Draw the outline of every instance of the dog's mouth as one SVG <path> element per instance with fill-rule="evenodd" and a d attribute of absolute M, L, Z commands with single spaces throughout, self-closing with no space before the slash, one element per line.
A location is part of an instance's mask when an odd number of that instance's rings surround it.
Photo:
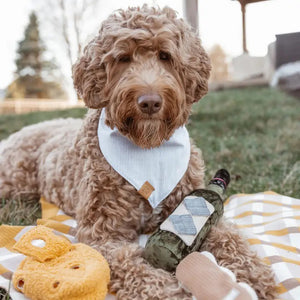
<path fill-rule="evenodd" d="M 171 130 L 171 128 L 170 128 L 172 123 L 171 119 L 162 119 L 155 116 L 151 116 L 152 115 L 143 118 L 139 118 L 139 122 L 151 123 L 160 123 L 164 124 L 165 127 Z M 134 125 L 134 117 L 127 117 L 124 122 L 123 124 L 123 128 L 127 130 L 130 130 Z"/>
<path fill-rule="evenodd" d="M 154 148 L 160 146 L 164 140 L 169 140 L 171 133 L 175 130 L 172 130 L 171 121 L 167 119 L 163 120 L 157 117 L 150 116 L 148 117 L 135 119 L 134 117 L 130 116 L 123 121 L 122 125 L 119 129 L 120 132 L 138 146 L 144 148 Z"/>
<path fill-rule="evenodd" d="M 128 117 L 125 121 L 124 125 L 125 125 L 126 128 L 130 128 L 133 123 L 134 120 L 133 117 Z"/>

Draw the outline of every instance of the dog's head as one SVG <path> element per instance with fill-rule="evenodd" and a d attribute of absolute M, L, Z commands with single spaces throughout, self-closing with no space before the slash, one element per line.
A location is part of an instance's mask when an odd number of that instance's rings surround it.
<path fill-rule="evenodd" d="M 89 108 L 101 108 L 106 107 L 106 124 L 112 128 L 116 126 L 120 132 L 142 148 L 150 148 L 159 146 L 164 140 L 168 140 L 176 129 L 186 123 L 191 109 L 191 105 L 207 93 L 207 88 L 210 66 L 208 57 L 201 45 L 200 39 L 182 19 L 178 19 L 174 10 L 167 7 L 163 9 L 157 9 L 144 6 L 140 8 L 130 8 L 126 10 L 120 10 L 104 21 L 98 35 L 87 45 L 82 56 L 73 68 L 74 86 Z"/>

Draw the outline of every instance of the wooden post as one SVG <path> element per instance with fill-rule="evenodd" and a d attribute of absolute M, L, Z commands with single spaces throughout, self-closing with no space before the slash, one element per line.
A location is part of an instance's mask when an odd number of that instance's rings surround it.
<path fill-rule="evenodd" d="M 246 4 L 241 1 L 240 1 L 242 13 L 242 22 L 243 38 L 243 51 L 244 53 L 248 53 L 247 47 L 246 34 Z"/>
<path fill-rule="evenodd" d="M 198 33 L 198 0 L 184 0 L 184 12 L 185 18 L 192 27 L 196 33 L 197 31 Z"/>

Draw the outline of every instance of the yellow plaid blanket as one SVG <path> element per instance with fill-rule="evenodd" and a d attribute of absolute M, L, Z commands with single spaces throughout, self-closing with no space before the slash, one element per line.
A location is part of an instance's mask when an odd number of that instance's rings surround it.
<path fill-rule="evenodd" d="M 300 200 L 270 192 L 265 192 L 256 194 L 240 194 L 231 196 L 226 202 L 224 215 L 242 229 L 248 240 L 251 246 L 265 262 L 271 266 L 275 274 L 275 279 L 278 286 L 278 291 L 281 299 L 291 299 L 300 300 Z"/>
<path fill-rule="evenodd" d="M 292 299 L 296 300 L 300 299 L 300 200 L 293 198 L 280 195 L 273 192 L 267 192 L 255 194 L 240 194 L 231 196 L 226 202 L 225 209 L 225 216 L 242 228 L 253 250 L 257 251 L 260 256 L 264 259 L 266 263 L 270 264 L 275 274 L 275 278 L 278 285 L 279 299 Z M 0 228 L 0 286 L 8 290 L 13 300 L 19 300 L 28 299 L 13 289 L 10 283 L 10 279 L 13 273 L 17 268 L 20 262 L 24 259 L 23 255 L 13 252 L 12 247 L 20 237 L 34 226 L 12 226 L 2 225 Z M 57 207 L 41 199 L 42 211 L 42 219 L 37 220 L 37 224 L 41 224 L 52 228 L 57 231 L 64 234 L 71 242 L 76 242 L 74 236 L 76 225 L 76 221 L 66 215 Z M 106 299 L 114 299 L 114 295 L 108 295 Z M 140 240 L 140 243 L 145 243 L 144 235 Z"/>

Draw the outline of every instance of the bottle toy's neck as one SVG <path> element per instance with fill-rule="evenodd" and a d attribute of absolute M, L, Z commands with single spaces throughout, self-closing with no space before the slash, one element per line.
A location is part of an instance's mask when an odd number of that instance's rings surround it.
<path fill-rule="evenodd" d="M 218 185 L 213 183 L 210 183 L 207 187 L 207 189 L 217 193 L 221 198 L 222 198 L 225 192 L 225 189 Z"/>
<path fill-rule="evenodd" d="M 208 186 L 207 189 L 215 192 L 222 198 L 228 185 L 230 181 L 230 175 L 227 170 L 223 169 L 221 169 L 217 171 L 213 179 L 211 180 L 210 181 Z"/>

